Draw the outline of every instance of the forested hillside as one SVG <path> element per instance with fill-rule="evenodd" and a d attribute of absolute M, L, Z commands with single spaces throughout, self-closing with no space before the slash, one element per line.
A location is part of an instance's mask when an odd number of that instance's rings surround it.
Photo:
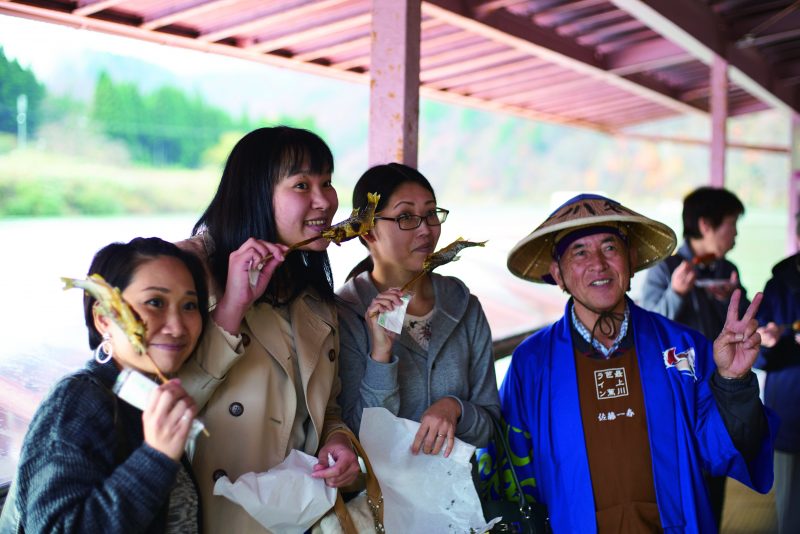
<path fill-rule="evenodd" d="M 237 64 L 222 75 L 213 71 L 186 76 L 147 61 L 96 51 L 65 59 L 46 81 L 0 51 L 0 119 L 0 191 L 0 215 L 44 215 L 197 210 L 204 204 L 230 148 L 242 134 L 260 125 L 284 123 L 313 129 L 330 143 L 336 158 L 336 183 L 346 204 L 350 186 L 366 166 L 368 93 L 365 87 L 282 71 L 258 64 Z M 706 147 L 638 141 L 565 126 L 537 122 L 423 99 L 420 108 L 420 169 L 431 178 L 442 198 L 460 202 L 516 202 L 546 205 L 562 191 L 597 190 L 622 198 L 645 202 L 678 201 L 693 187 L 707 182 L 708 154 Z M 787 156 L 759 151 L 730 150 L 727 183 L 748 203 L 770 208 L 785 206 Z M 758 143 L 787 144 L 789 122 L 772 113 L 730 120 L 731 138 Z M 701 138 L 708 136 L 707 120 L 694 118 L 646 126 L 645 132 Z M 27 151 L 16 150 L 16 98 L 24 92 L 28 99 L 27 123 L 29 140 Z M 178 197 L 149 188 L 167 190 L 195 188 Z M 157 201 L 132 201 L 119 194 L 128 192 Z M 108 193 L 102 185 L 114 185 Z"/>

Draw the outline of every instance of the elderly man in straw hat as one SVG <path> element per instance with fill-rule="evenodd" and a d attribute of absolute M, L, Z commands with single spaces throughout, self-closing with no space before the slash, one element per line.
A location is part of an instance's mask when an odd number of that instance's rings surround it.
<path fill-rule="evenodd" d="M 526 339 L 515 351 L 500 394 L 516 466 L 527 497 L 547 504 L 554 532 L 711 532 L 716 531 L 701 470 L 731 476 L 761 492 L 769 491 L 773 480 L 771 455 L 775 418 L 759 401 L 757 381 L 750 369 L 757 355 L 760 341 L 754 316 L 761 300 L 760 293 L 740 319 L 737 309 L 740 293 L 734 292 L 725 326 L 713 346 L 699 333 L 638 307 L 626 297 L 632 274 L 668 256 L 677 244 L 673 230 L 600 195 L 580 195 L 565 203 L 511 250 L 507 266 L 513 274 L 533 282 L 557 284 L 570 295 L 563 318 Z"/>

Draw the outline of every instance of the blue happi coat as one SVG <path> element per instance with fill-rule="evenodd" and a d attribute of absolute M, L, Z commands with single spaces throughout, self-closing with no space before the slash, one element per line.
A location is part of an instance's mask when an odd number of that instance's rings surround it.
<path fill-rule="evenodd" d="M 716 475 L 728 475 L 762 493 L 768 492 L 773 482 L 772 455 L 777 420 L 766 408 L 770 431 L 763 439 L 757 458 L 748 466 L 732 442 L 717 408 L 708 381 L 715 368 L 711 343 L 699 333 L 639 307 L 628 301 L 644 397 L 658 508 L 665 533 L 708 533 L 716 530 L 701 469 Z M 529 337 L 516 350 L 500 391 L 503 415 L 509 427 L 508 433 L 514 461 L 526 495 L 547 504 L 554 532 L 597 532 L 593 490 L 585 444 L 578 391 L 568 304 L 561 320 Z M 663 352 L 674 347 L 679 354 L 693 347 L 696 358 L 693 374 L 686 366 L 666 366 Z M 480 461 L 483 476 L 490 470 L 491 458 L 484 456 Z"/>

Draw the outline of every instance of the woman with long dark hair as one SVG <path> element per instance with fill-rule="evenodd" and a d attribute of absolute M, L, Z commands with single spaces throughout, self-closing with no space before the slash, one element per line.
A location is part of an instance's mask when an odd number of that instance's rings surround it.
<path fill-rule="evenodd" d="M 339 393 L 339 340 L 330 266 L 326 251 L 329 241 L 321 238 L 289 253 L 289 245 L 318 236 L 331 224 L 339 202 L 331 180 L 334 159 L 328 147 L 317 135 L 305 130 L 281 126 L 257 129 L 240 139 L 228 158 L 216 195 L 195 226 L 192 238 L 182 244 L 204 258 L 212 282 L 213 324 L 206 330 L 195 360 L 190 360 L 181 376 L 188 391 L 205 410 L 203 417 L 212 437 L 199 440 L 193 460 L 204 502 L 206 532 L 261 532 L 265 531 L 243 508 L 212 492 L 216 479 L 226 474 L 232 482 L 246 472 L 263 472 L 281 463 L 293 448 L 318 457 L 321 461 L 312 476 L 323 478 L 329 486 L 338 487 L 353 482 L 358 472 L 356 457 L 345 437 L 330 431 L 343 426 L 336 398 Z M 335 459 L 335 466 L 328 467 L 328 453 Z"/>

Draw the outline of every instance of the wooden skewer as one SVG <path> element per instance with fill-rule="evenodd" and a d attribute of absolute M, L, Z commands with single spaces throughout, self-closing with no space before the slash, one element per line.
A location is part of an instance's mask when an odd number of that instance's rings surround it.
<path fill-rule="evenodd" d="M 408 289 L 419 279 L 428 271 L 424 270 L 423 270 L 415 276 L 411 280 L 401 287 L 401 292 L 405 292 Z"/>
<path fill-rule="evenodd" d="M 145 356 L 149 359 L 153 366 L 156 371 L 157 376 L 161 382 L 163 384 L 169 381 L 169 380 L 163 373 L 153 359 L 149 354 L 150 353 L 145 352 Z M 210 437 L 210 434 L 207 429 L 203 426 L 202 432 L 206 437 Z"/>
<path fill-rule="evenodd" d="M 319 235 L 293 244 L 289 247 L 287 253 L 298 249 L 319 239 L 323 238 L 323 236 Z M 256 266 L 254 270 L 261 271 L 264 265 L 267 261 L 274 256 L 270 253 L 263 257 L 260 261 Z"/>
<path fill-rule="evenodd" d="M 149 359 L 153 366 L 155 370 L 158 377 L 162 384 L 167 383 L 169 380 L 163 373 L 159 368 L 153 359 L 149 354 L 150 353 L 145 352 L 145 356 Z"/>

